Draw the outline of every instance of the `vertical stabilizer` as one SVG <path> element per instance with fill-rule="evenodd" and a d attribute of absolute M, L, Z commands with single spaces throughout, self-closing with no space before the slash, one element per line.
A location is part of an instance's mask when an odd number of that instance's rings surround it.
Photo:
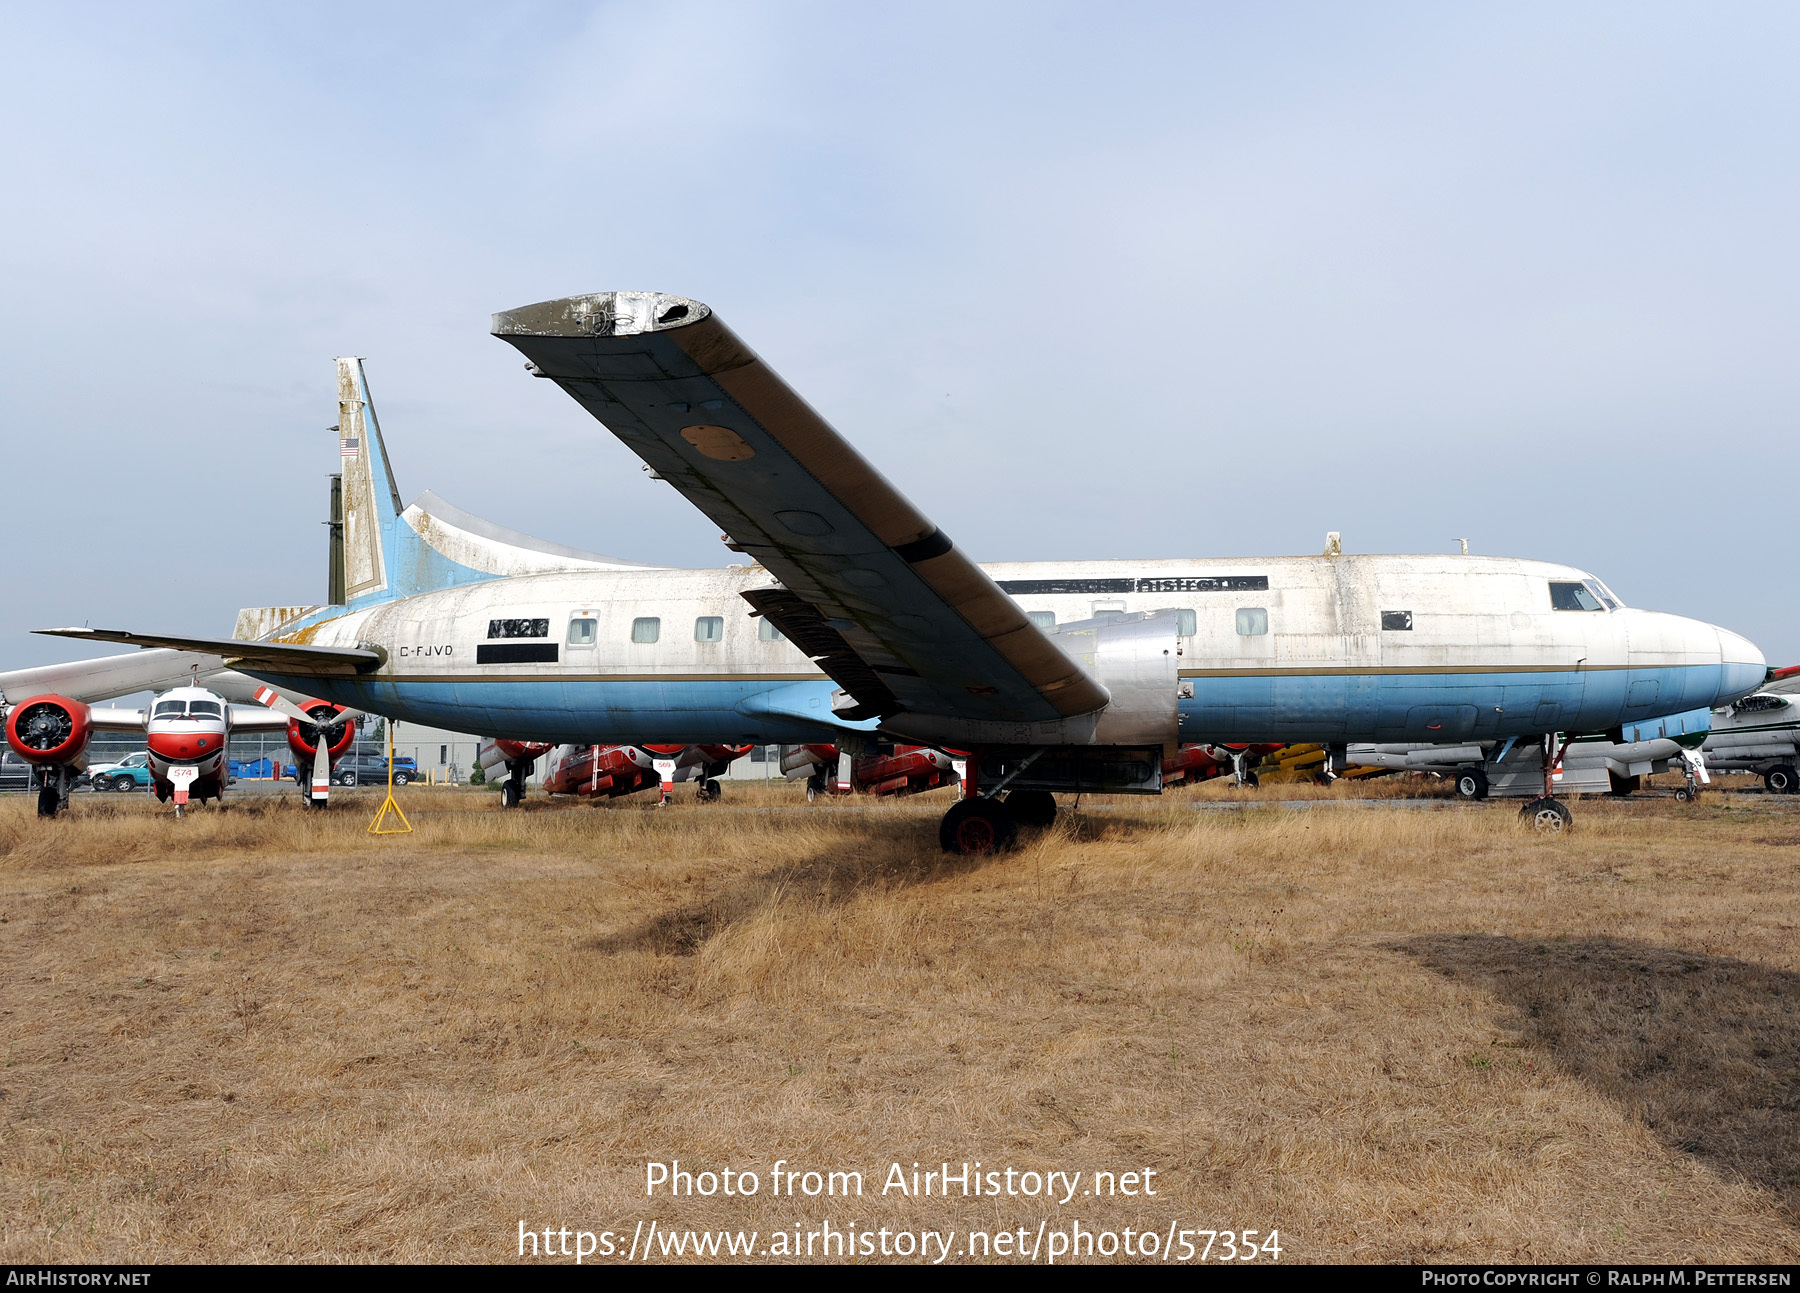
<path fill-rule="evenodd" d="M 339 438 L 343 509 L 344 597 L 350 601 L 386 591 L 389 581 L 387 557 L 396 523 L 402 510 L 360 357 L 337 358 L 339 421 L 336 430 Z"/>

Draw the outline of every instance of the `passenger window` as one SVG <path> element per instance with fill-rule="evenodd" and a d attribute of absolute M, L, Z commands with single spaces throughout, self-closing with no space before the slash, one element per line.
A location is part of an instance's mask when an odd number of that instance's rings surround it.
<path fill-rule="evenodd" d="M 1553 609 L 1560 611 L 1603 611 L 1602 603 L 1581 582 L 1566 582 L 1550 581 L 1549 586 Z"/>
<path fill-rule="evenodd" d="M 765 617 L 758 620 L 758 637 L 761 642 L 777 642 L 785 640 L 784 636 L 771 621 Z"/>
<path fill-rule="evenodd" d="M 1177 636 L 1190 637 L 1197 634 L 1197 612 L 1191 609 L 1177 609 Z"/>
<path fill-rule="evenodd" d="M 522 638 L 544 638 L 548 636 L 550 622 L 546 617 L 532 619 L 498 619 L 490 620 L 487 635 L 489 639 Z"/>
<path fill-rule="evenodd" d="M 723 635 L 723 617 L 703 616 L 696 619 L 694 629 L 694 641 L 702 643 L 721 642 Z"/>
<path fill-rule="evenodd" d="M 1266 608 L 1238 608 L 1236 612 L 1236 632 L 1241 636 L 1259 636 L 1268 634 L 1268 613 Z"/>
<path fill-rule="evenodd" d="M 595 644 L 597 637 L 597 620 L 593 618 L 574 618 L 569 621 L 567 641 L 569 646 L 590 647 Z"/>
<path fill-rule="evenodd" d="M 1056 616 L 1054 611 L 1028 611 L 1025 615 L 1030 622 L 1041 629 L 1050 629 L 1056 626 Z"/>
<path fill-rule="evenodd" d="M 1381 626 L 1383 631 L 1409 631 L 1413 629 L 1413 619 L 1411 611 L 1382 611 L 1381 616 Z"/>
<path fill-rule="evenodd" d="M 631 640 L 635 644 L 652 644 L 658 642 L 660 637 L 660 617 L 638 617 L 633 620 Z"/>

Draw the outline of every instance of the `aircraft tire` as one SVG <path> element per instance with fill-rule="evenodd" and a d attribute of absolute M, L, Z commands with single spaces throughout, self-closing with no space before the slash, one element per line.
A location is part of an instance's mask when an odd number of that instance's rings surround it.
<path fill-rule="evenodd" d="M 1246 770 L 1243 779 L 1243 787 L 1250 789 L 1258 789 L 1260 786 L 1260 780 L 1256 772 L 1252 770 Z"/>
<path fill-rule="evenodd" d="M 1674 796 L 1678 802 L 1687 803 L 1695 801 L 1698 797 L 1698 791 L 1693 787 L 1684 785 L 1675 789 Z"/>
<path fill-rule="evenodd" d="M 1010 848 L 1016 839 L 1017 823 L 1007 806 L 993 799 L 976 798 L 958 802 L 945 815 L 940 826 L 940 845 L 945 852 L 966 856 L 982 856 L 1000 853 Z"/>
<path fill-rule="evenodd" d="M 1456 778 L 1456 791 L 1461 798 L 1472 801 L 1486 800 L 1489 794 L 1489 783 L 1484 770 L 1480 768 L 1466 768 L 1459 771 Z"/>
<path fill-rule="evenodd" d="M 37 815 L 41 818 L 54 818 L 60 810 L 60 795 L 55 785 L 46 785 L 41 787 L 38 794 Z"/>
<path fill-rule="evenodd" d="M 696 798 L 697 802 L 706 803 L 719 802 L 722 798 L 722 789 L 717 779 L 707 778 L 702 780 L 697 788 Z"/>
<path fill-rule="evenodd" d="M 1791 794 L 1800 788 L 1800 771 L 1791 765 L 1778 765 L 1764 774 L 1765 786 L 1769 793 L 1778 794 Z"/>
<path fill-rule="evenodd" d="M 808 802 L 814 802 L 826 793 L 826 785 L 822 774 L 815 774 L 806 780 L 806 794 Z"/>
<path fill-rule="evenodd" d="M 1567 807 L 1554 797 L 1540 796 L 1529 801 L 1521 808 L 1520 816 L 1541 834 L 1561 834 L 1572 827 L 1572 815 Z"/>
<path fill-rule="evenodd" d="M 1018 826 L 1046 828 L 1053 824 L 1058 809 L 1053 794 L 1046 790 L 1013 790 L 1008 793 L 1004 804 Z"/>

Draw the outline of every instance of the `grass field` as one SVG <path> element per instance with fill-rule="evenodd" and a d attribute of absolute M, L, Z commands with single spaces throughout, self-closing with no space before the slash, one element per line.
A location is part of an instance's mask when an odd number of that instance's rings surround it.
<path fill-rule="evenodd" d="M 63 820 L 39 823 L 23 797 L 0 802 L 0 1261 L 516 1260 L 519 1225 L 633 1233 L 637 1225 L 791 1232 L 797 1224 L 969 1231 L 1049 1227 L 1279 1231 L 1285 1261 L 1790 1261 L 1800 1258 L 1800 806 L 1755 794 L 1579 802 L 1574 834 L 1546 840 L 1520 829 L 1514 804 L 1195 812 L 1193 799 L 1242 797 L 1218 785 L 1154 800 L 1089 805 L 999 860 L 946 859 L 934 841 L 943 799 L 797 807 L 793 787 L 731 789 L 723 806 L 549 805 L 502 814 L 489 794 L 412 791 L 413 835 L 379 840 L 363 833 L 379 795 L 342 795 L 326 815 L 266 801 L 172 818 L 139 799 L 82 798 Z M 981 1160 L 984 1169 L 1155 1172 L 1155 1197 L 915 1197 L 879 1192 L 890 1167 Z M 645 1198 L 645 1163 L 679 1158 L 684 1168 L 759 1172 L 756 1197 Z M 861 1170 L 863 1197 L 774 1198 L 766 1182 L 776 1159 L 795 1169 Z M 1278 789 L 1284 799 L 1368 793 Z"/>

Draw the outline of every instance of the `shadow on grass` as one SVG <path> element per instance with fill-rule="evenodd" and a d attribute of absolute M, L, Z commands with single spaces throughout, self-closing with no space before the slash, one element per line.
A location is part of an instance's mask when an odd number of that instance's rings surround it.
<path fill-rule="evenodd" d="M 946 854 L 939 849 L 935 825 L 895 824 L 892 832 L 874 836 L 855 850 L 817 853 L 743 879 L 708 900 L 655 915 L 623 931 L 594 940 L 589 947 L 606 954 L 646 951 L 664 955 L 691 955 L 729 925 L 779 902 L 826 906 L 846 902 L 861 894 L 915 886 L 1005 861 L 1007 854 L 971 858 Z"/>
<path fill-rule="evenodd" d="M 1671 1148 L 1693 1155 L 1727 1177 L 1743 1180 L 1779 1193 L 1790 1213 L 1800 1210 L 1800 975 L 1730 958 L 1610 940 L 1558 941 L 1448 935 L 1419 937 L 1389 945 L 1455 980 L 1478 983 L 1507 1005 L 1516 1027 L 1567 1070 L 1617 1101 Z"/>

